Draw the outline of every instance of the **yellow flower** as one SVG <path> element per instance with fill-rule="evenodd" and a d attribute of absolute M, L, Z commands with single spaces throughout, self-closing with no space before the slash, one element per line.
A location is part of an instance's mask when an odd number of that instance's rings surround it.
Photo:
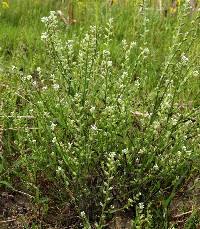
<path fill-rule="evenodd" d="M 170 12 L 171 14 L 175 14 L 177 12 L 177 8 L 175 7 L 170 7 Z"/>
<path fill-rule="evenodd" d="M 4 9 L 8 9 L 9 7 L 9 5 L 7 1 L 2 1 L 2 8 Z"/>
<path fill-rule="evenodd" d="M 111 0 L 110 3 L 112 5 L 117 3 L 117 0 Z"/>

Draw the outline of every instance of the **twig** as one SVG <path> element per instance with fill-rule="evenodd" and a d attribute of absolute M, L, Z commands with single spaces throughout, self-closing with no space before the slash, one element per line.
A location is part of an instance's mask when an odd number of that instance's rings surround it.
<path fill-rule="evenodd" d="M 9 220 L 0 221 L 0 224 L 3 224 L 11 222 L 16 221 L 16 219 L 7 219 Z"/>
<path fill-rule="evenodd" d="M 0 116 L 0 118 L 11 118 L 24 119 L 22 118 L 27 119 L 33 119 L 36 117 L 32 116 Z"/>
<path fill-rule="evenodd" d="M 2 141 L 3 137 L 3 126 L 0 125 L 0 154 L 2 154 L 3 150 L 3 139 Z"/>
<path fill-rule="evenodd" d="M 137 117 L 149 117 L 152 115 L 146 112 L 144 113 L 137 111 L 135 111 L 130 113 L 133 113 L 131 114 Z"/>
<path fill-rule="evenodd" d="M 57 14 L 63 22 L 67 25 L 69 24 L 68 20 L 67 20 L 61 10 L 59 10 L 58 9 Z"/>
<path fill-rule="evenodd" d="M 18 93 L 16 92 L 15 94 L 29 103 L 33 104 L 31 102 L 31 101 L 28 100 Z"/>
<path fill-rule="evenodd" d="M 27 130 L 37 130 L 40 128 L 35 128 L 31 127 L 27 128 L 29 127 L 20 127 L 18 128 L 8 128 L 3 130 L 6 131 L 11 130 L 13 131 L 24 130 L 22 129 Z"/>
<path fill-rule="evenodd" d="M 14 189 L 13 191 L 26 196 L 32 199 L 35 197 L 31 195 L 22 191 Z"/>
<path fill-rule="evenodd" d="M 185 212 L 183 213 L 175 216 L 172 218 L 180 218 L 190 214 L 192 214 L 192 210 L 191 210 L 187 212 Z"/>

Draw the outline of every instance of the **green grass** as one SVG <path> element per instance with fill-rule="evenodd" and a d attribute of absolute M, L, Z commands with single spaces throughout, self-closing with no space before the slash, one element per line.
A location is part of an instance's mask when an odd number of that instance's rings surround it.
<path fill-rule="evenodd" d="M 31 197 L 30 201 L 36 210 L 34 220 L 25 214 L 23 221 L 20 215 L 15 216 L 23 227 L 40 228 L 50 226 L 64 228 L 106 228 L 117 216 L 129 221 L 133 228 L 175 228 L 179 226 L 180 203 L 185 203 L 184 212 L 193 209 L 187 218 L 181 217 L 184 228 L 199 228 L 199 216 L 198 201 L 193 198 L 198 191 L 199 157 L 199 93 L 200 89 L 199 78 L 200 67 L 199 63 L 199 11 L 190 16 L 190 11 L 182 6 L 178 15 L 165 17 L 150 9 L 140 12 L 140 6 L 131 1 L 125 6 L 114 5 L 110 7 L 101 1 L 88 2 L 74 5 L 76 24 L 67 26 L 51 13 L 47 23 L 42 24 L 41 17 L 49 15 L 49 10 L 60 9 L 67 13 L 66 3 L 60 4 L 50 0 L 42 3 L 29 1 L 14 1 L 8 10 L 1 11 L 0 22 L 1 69 L 0 73 L 1 121 L 1 140 L 3 147 L 0 159 L 0 185 L 2 192 L 23 193 L 23 195 Z M 45 30 L 48 34 L 42 34 Z"/>

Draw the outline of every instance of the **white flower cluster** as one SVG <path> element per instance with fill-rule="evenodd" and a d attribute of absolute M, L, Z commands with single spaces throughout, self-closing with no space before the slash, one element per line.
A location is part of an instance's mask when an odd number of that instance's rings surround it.
<path fill-rule="evenodd" d="M 55 11 L 50 11 L 50 15 L 47 17 L 42 17 L 41 20 L 44 25 L 50 29 L 50 31 L 48 32 L 47 31 L 42 33 L 41 37 L 41 41 L 42 40 L 45 42 L 47 42 L 49 38 L 49 36 L 53 35 L 48 33 L 50 32 L 50 33 L 55 32 L 55 31 L 57 28 L 58 21 L 57 16 Z"/>

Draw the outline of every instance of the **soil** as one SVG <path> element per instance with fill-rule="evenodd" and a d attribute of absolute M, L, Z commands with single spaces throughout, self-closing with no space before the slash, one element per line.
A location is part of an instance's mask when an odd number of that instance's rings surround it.
<path fill-rule="evenodd" d="M 40 206 L 36 205 L 30 197 L 24 194 L 19 193 L 1 188 L 0 189 L 0 229 L 12 229 L 35 228 L 62 229 L 67 229 L 74 228 L 72 229 L 80 228 L 80 219 L 75 216 L 75 212 L 66 205 L 64 208 L 60 209 L 55 206 L 49 207 L 48 214 L 44 215 L 44 211 Z M 176 195 L 173 200 L 170 207 L 170 222 L 178 228 L 182 229 L 187 221 L 191 219 L 197 223 L 195 228 L 200 228 L 199 220 L 200 218 L 200 178 L 196 175 L 194 179 L 194 177 L 186 182 L 186 183 L 182 188 Z M 120 215 L 113 218 L 108 224 L 108 229 L 131 229 L 131 218 L 127 217 L 124 215 Z M 196 219 L 192 219 L 194 211 L 196 215 Z"/>
<path fill-rule="evenodd" d="M 39 209 L 35 208 L 35 207 L 27 197 L 21 194 L 20 194 L 13 192 L 9 192 L 5 190 L 0 189 L 0 228 L 3 229 L 9 229 L 26 228 L 30 228 L 34 221 L 36 221 L 39 215 Z"/>
<path fill-rule="evenodd" d="M 59 209 L 54 202 L 48 209 L 48 214 L 44 214 L 44 209 L 40 206 L 38 204 L 34 204 L 34 202 L 29 196 L 25 195 L 26 193 L 22 194 L 6 190 L 0 188 L 0 229 L 21 229 L 37 228 L 60 229 L 73 229 L 80 228 L 80 219 L 75 216 L 75 212 L 66 205 L 66 206 Z"/>

